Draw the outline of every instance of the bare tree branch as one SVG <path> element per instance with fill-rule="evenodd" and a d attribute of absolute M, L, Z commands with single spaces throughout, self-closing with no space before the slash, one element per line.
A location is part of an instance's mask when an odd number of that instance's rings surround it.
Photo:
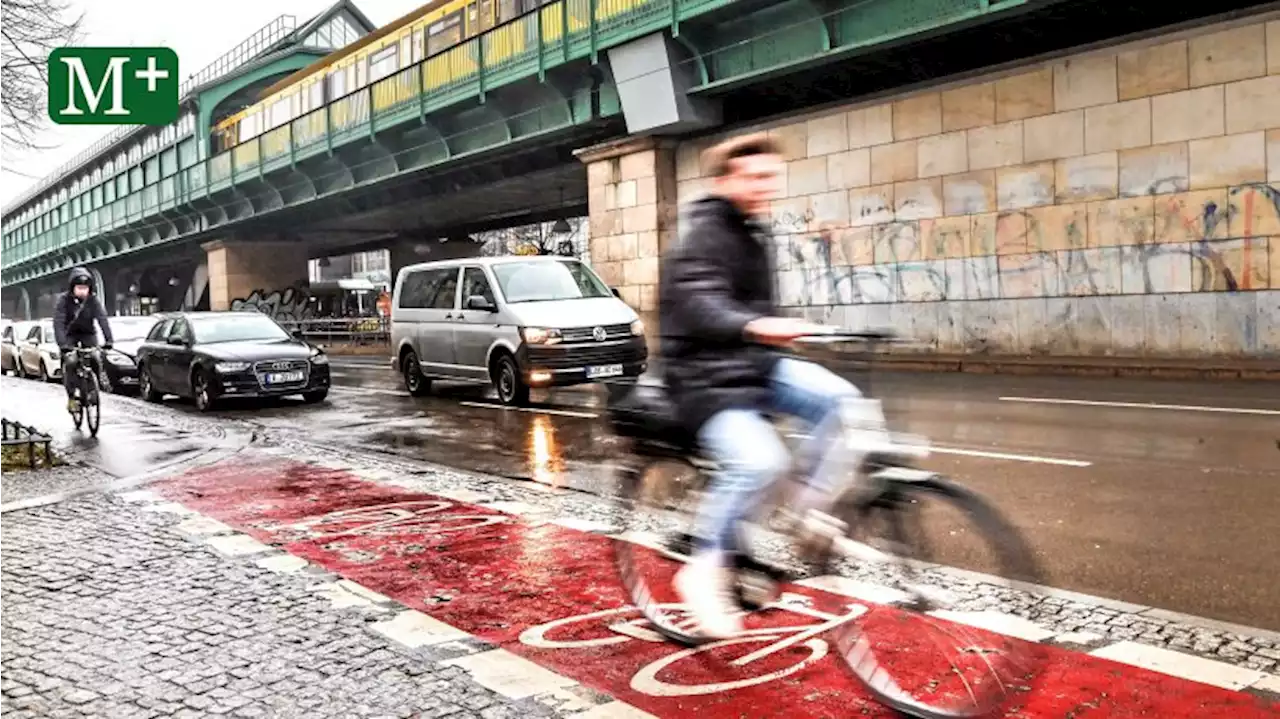
<path fill-rule="evenodd" d="M 580 217 L 567 219 L 571 231 L 565 234 L 553 233 L 553 222 L 539 223 L 477 233 L 471 238 L 482 246 L 482 253 L 486 255 L 510 255 L 517 254 L 540 255 L 555 255 L 585 257 L 587 221 Z"/>
<path fill-rule="evenodd" d="M 46 67 L 49 54 L 56 48 L 76 44 L 81 38 L 80 26 L 84 15 L 69 20 L 69 6 L 57 0 L 0 0 L 0 54 L 3 58 L 3 71 L 0 75 L 0 136 L 7 150 L 23 153 L 50 149 L 54 146 L 39 144 L 37 139 L 48 123 L 47 107 L 47 80 Z M 12 162 L 6 162 L 5 171 L 24 175 L 12 169 Z"/>

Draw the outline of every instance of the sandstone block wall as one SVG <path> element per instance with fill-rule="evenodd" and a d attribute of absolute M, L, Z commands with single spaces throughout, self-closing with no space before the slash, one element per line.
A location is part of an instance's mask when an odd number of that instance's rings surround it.
<path fill-rule="evenodd" d="M 1280 18 L 1274 14 L 1074 56 L 767 126 L 787 147 L 787 195 L 772 208 L 778 243 L 778 289 L 785 305 L 835 322 L 892 324 L 939 352 L 1106 354 L 1166 356 L 1280 356 Z M 700 190 L 697 154 L 718 136 L 683 142 L 675 153 L 678 200 L 687 201 Z"/>

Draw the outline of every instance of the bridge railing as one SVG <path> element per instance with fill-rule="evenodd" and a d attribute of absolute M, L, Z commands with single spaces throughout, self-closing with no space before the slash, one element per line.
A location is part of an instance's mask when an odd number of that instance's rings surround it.
<path fill-rule="evenodd" d="M 390 346 L 390 322 L 388 318 L 380 317 L 352 317 L 344 318 L 287 319 L 277 318 L 277 322 L 289 332 L 300 332 L 303 338 L 313 343 L 338 346 L 345 345 L 367 347 Z"/>
<path fill-rule="evenodd" d="M 53 438 L 34 427 L 5 418 L 0 420 L 0 442 L 5 450 L 12 449 L 21 457 L 25 458 L 28 466 L 33 469 L 39 466 L 50 467 L 55 463 L 50 447 Z M 9 452 L 5 452 L 7 462 L 10 458 Z"/>

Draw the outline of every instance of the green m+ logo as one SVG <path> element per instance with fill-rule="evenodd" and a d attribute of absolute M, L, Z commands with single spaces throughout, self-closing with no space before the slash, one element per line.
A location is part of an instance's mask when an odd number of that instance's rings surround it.
<path fill-rule="evenodd" d="M 48 61 L 48 109 L 51 119 L 58 124 L 167 125 L 177 120 L 179 108 L 179 68 L 177 54 L 169 48 L 99 48 L 57 48 L 50 53 Z"/>

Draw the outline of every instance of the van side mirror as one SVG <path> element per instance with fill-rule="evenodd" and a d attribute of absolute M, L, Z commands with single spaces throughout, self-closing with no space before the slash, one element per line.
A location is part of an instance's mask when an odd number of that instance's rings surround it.
<path fill-rule="evenodd" d="M 490 312 L 496 312 L 497 309 L 493 302 L 481 295 L 472 295 L 467 298 L 465 307 L 469 310 L 485 311 Z"/>
<path fill-rule="evenodd" d="M 609 287 L 613 295 L 618 298 L 621 299 L 622 296 L 619 289 L 616 287 Z"/>
<path fill-rule="evenodd" d="M 177 346 L 181 347 L 187 345 L 183 337 L 176 335 L 169 335 L 166 340 L 169 345 Z"/>

